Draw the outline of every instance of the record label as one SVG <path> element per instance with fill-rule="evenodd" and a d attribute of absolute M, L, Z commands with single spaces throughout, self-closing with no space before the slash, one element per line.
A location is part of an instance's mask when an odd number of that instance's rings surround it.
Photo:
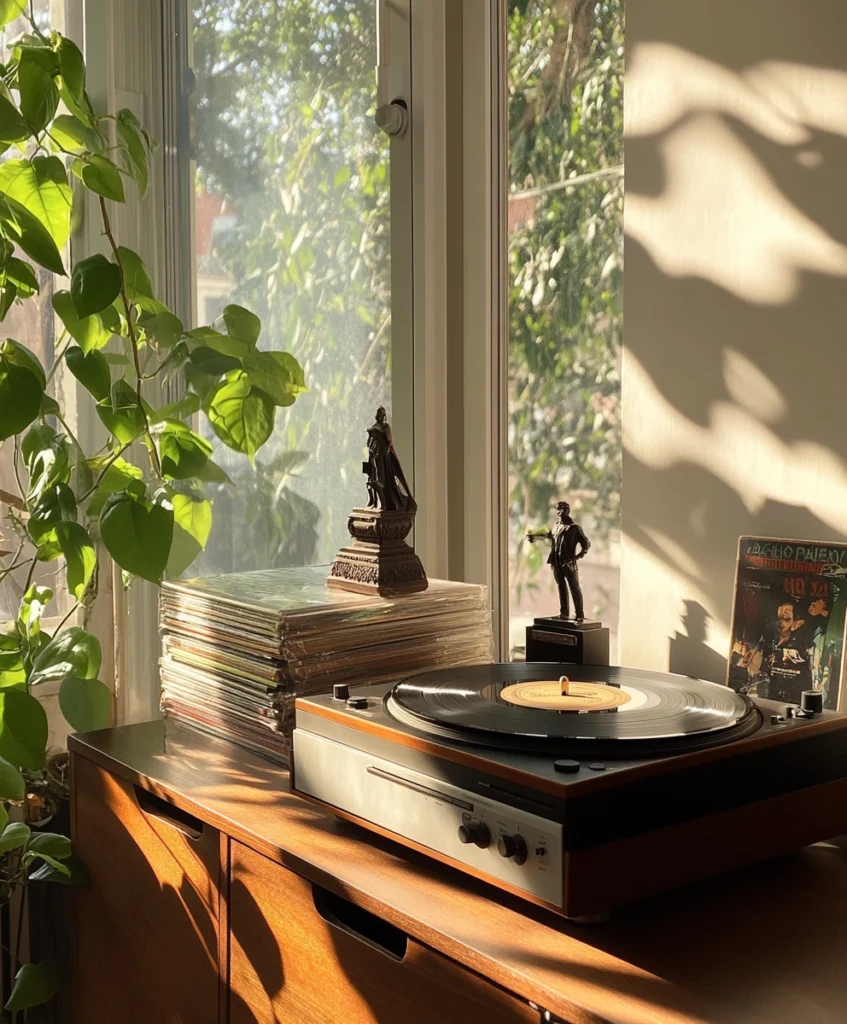
<path fill-rule="evenodd" d="M 552 680 L 517 682 L 503 688 L 499 695 L 502 700 L 519 707 L 576 712 L 596 712 L 613 710 L 629 702 L 631 697 L 625 690 L 609 686 L 601 682 L 585 681 L 568 683 L 568 693 L 563 695 L 561 682 Z"/>

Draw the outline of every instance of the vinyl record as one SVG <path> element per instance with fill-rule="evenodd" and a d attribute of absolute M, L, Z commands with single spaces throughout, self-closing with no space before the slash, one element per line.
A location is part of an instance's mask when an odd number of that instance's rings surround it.
<path fill-rule="evenodd" d="M 442 738 L 503 749 L 533 752 L 547 750 L 607 757 L 638 757 L 698 749 L 749 735 L 761 725 L 761 715 L 749 699 L 724 686 L 689 677 L 616 667 L 515 663 L 437 670 L 408 678 L 395 686 L 385 700 L 388 713 L 401 723 Z M 563 694 L 559 678 L 563 673 L 567 678 Z"/>

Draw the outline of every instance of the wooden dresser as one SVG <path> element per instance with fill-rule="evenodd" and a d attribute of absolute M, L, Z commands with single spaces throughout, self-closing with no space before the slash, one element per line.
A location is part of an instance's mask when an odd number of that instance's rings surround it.
<path fill-rule="evenodd" d="M 76 1024 L 535 1024 L 546 1019 L 574 1024 L 843 1024 L 847 1016 L 847 843 L 830 843 L 618 912 L 610 925 L 573 926 L 326 814 L 288 793 L 288 773 L 257 758 L 189 731 L 158 722 L 72 738 L 73 844 L 91 872 L 91 887 L 78 894 Z"/>

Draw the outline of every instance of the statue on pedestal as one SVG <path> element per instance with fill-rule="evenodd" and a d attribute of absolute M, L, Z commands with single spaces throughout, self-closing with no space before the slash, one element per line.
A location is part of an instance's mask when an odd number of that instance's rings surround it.
<path fill-rule="evenodd" d="M 353 543 L 340 549 L 332 566 L 328 581 L 329 586 L 361 593 L 388 595 L 410 593 L 427 589 L 428 583 L 422 563 L 405 539 L 413 528 L 417 506 L 395 450 L 391 429 L 383 406 L 377 409 L 374 423 L 367 430 L 368 460 L 361 465 L 367 481 L 368 506 L 354 508 L 348 519 L 348 527 Z"/>

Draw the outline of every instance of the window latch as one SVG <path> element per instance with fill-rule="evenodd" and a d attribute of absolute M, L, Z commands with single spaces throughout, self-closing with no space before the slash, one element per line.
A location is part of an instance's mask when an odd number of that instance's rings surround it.
<path fill-rule="evenodd" d="M 376 71 L 377 107 L 374 118 L 375 124 L 390 137 L 403 138 L 408 131 L 409 123 L 409 113 L 406 103 L 400 98 L 389 99 L 389 78 L 388 55 L 389 49 L 388 0 L 376 0 Z"/>

